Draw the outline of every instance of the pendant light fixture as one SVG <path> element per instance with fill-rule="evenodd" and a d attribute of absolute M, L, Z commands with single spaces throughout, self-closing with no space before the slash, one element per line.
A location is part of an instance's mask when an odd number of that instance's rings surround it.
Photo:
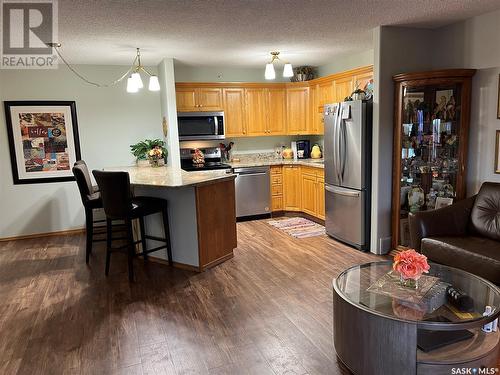
<path fill-rule="evenodd" d="M 149 77 L 149 83 L 148 87 L 149 91 L 160 91 L 160 84 L 157 76 L 153 74 L 144 67 L 141 62 L 141 56 L 139 47 L 136 50 L 136 55 L 131 66 L 128 71 L 115 81 L 107 84 L 102 84 L 91 81 L 78 72 L 73 66 L 69 64 L 61 54 L 59 50 L 61 47 L 61 43 L 47 43 L 48 46 L 54 48 L 54 49 L 61 60 L 69 69 L 72 72 L 80 79 L 87 83 L 97 87 L 111 87 L 116 85 L 128 77 L 127 81 L 126 90 L 129 93 L 136 93 L 145 86 L 144 85 L 141 75 L 142 72 Z"/>
<path fill-rule="evenodd" d="M 280 52 L 276 51 L 270 52 L 271 56 L 271 60 L 270 62 L 266 64 L 265 73 L 265 79 L 269 80 L 273 80 L 276 76 L 274 66 L 274 62 L 277 60 L 282 61 L 279 57 Z M 284 64 L 283 75 L 283 77 L 291 77 L 294 75 L 293 70 L 292 64 L 288 62 Z"/>

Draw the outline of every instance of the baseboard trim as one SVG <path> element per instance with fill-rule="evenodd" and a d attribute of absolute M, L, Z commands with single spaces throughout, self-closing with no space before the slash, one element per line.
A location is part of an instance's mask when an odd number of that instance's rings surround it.
<path fill-rule="evenodd" d="M 201 271 L 204 271 L 217 265 L 229 259 L 234 257 L 234 254 L 232 250 L 231 253 L 228 254 L 211 262 L 210 262 L 205 265 L 200 267 Z"/>
<path fill-rule="evenodd" d="M 0 238 L 0 242 L 16 241 L 17 240 L 29 239 L 47 237 L 63 235 L 69 235 L 80 234 L 85 232 L 85 228 L 81 228 L 50 232 L 40 233 L 25 235 L 16 236 Z"/>
<path fill-rule="evenodd" d="M 182 263 L 174 262 L 173 263 L 173 267 L 180 269 L 187 270 L 187 271 L 200 272 L 200 271 L 199 267 Z M 164 265 L 169 266 L 169 263 L 167 259 L 160 258 L 149 255 L 148 260 L 154 263 L 160 264 Z"/>

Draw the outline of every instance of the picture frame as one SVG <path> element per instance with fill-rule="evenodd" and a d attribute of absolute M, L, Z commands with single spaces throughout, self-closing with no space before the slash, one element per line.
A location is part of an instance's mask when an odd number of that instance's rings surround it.
<path fill-rule="evenodd" d="M 500 119 L 500 74 L 499 77 L 499 83 L 498 88 L 497 105 L 497 118 Z"/>
<path fill-rule="evenodd" d="M 452 205 L 453 203 L 453 198 L 437 197 L 436 200 L 435 209 L 437 209 Z"/>
<path fill-rule="evenodd" d="M 495 168 L 494 173 L 499 174 L 500 174 L 500 130 L 496 130 L 495 147 Z"/>
<path fill-rule="evenodd" d="M 72 165 L 81 158 L 75 101 L 5 101 L 4 105 L 10 153 L 11 165 L 14 184 L 29 184 L 73 181 Z"/>

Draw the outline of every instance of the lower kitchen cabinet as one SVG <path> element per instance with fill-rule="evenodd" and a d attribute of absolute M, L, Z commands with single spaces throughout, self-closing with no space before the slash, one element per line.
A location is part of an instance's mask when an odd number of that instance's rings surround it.
<path fill-rule="evenodd" d="M 270 188 L 272 211 L 300 211 L 323 220 L 325 219 L 324 169 L 299 165 L 285 165 L 283 166 L 271 166 L 271 184 Z"/>
<path fill-rule="evenodd" d="M 322 169 L 311 167 L 301 166 L 301 195 L 302 211 L 310 215 L 323 219 L 325 218 L 325 208 L 324 177 L 324 170 Z"/>
<path fill-rule="evenodd" d="M 276 166 L 271 166 L 271 209 L 273 212 L 278 211 L 283 211 L 283 186 L 282 165 Z"/>
<path fill-rule="evenodd" d="M 324 172 L 325 171 L 321 170 L 321 174 L 319 173 L 318 172 L 317 182 L 318 196 L 317 207 L 316 216 L 321 219 L 325 221 L 325 189 L 324 176 Z"/>
<path fill-rule="evenodd" d="M 300 172 L 300 167 L 297 165 L 283 165 L 283 209 L 286 211 L 301 211 L 301 195 Z"/>
<path fill-rule="evenodd" d="M 301 175 L 301 191 L 302 211 L 306 213 L 314 216 L 316 213 L 317 199 L 316 176 L 315 174 L 309 174 L 302 172 Z"/>

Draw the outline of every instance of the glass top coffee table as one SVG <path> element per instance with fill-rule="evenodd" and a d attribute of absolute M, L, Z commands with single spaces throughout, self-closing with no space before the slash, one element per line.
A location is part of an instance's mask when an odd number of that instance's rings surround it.
<path fill-rule="evenodd" d="M 484 333 L 481 327 L 500 316 L 500 289 L 488 281 L 467 272 L 446 266 L 431 263 L 430 271 L 421 278 L 417 290 L 400 286 L 398 274 L 392 271 L 392 261 L 370 263 L 354 266 L 341 273 L 333 282 L 334 310 L 334 339 L 337 355 L 350 370 L 357 374 L 389 374 L 393 373 L 414 374 L 452 373 L 453 367 L 496 367 L 500 338 L 500 332 Z M 473 302 L 467 312 L 447 302 L 445 290 L 450 285 L 471 297 Z M 431 350 L 422 343 L 439 342 L 464 333 L 471 337 Z M 492 306 L 493 312 L 488 316 L 483 316 L 486 306 Z"/>

